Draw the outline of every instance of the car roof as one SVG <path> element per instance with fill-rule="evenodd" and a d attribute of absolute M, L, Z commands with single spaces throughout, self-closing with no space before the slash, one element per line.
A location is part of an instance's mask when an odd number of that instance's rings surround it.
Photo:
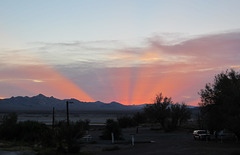
<path fill-rule="evenodd" d="M 205 130 L 194 130 L 194 132 L 201 131 L 207 131 Z"/>

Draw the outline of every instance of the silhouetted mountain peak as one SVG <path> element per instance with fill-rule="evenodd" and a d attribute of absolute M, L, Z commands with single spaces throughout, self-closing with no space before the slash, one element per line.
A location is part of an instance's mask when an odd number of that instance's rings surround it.
<path fill-rule="evenodd" d="M 117 102 L 114 101 L 109 104 L 114 105 L 123 105 Z"/>
<path fill-rule="evenodd" d="M 42 94 L 38 94 L 37 96 L 33 96 L 33 97 L 42 98 L 48 98 L 46 96 Z"/>
<path fill-rule="evenodd" d="M 100 102 L 102 101 L 90 102 L 82 102 L 78 100 L 73 98 L 71 99 L 65 99 L 63 100 L 52 97 L 54 96 L 48 97 L 42 94 L 38 94 L 38 95 L 31 97 L 26 97 L 28 96 L 23 97 L 19 96 L 17 97 L 13 97 L 6 99 L 0 99 L 0 110 L 5 111 L 16 111 L 20 110 L 29 111 L 48 111 L 52 109 L 53 106 L 57 110 L 65 110 L 66 106 L 66 101 L 72 102 L 74 103 L 69 105 L 69 108 L 76 111 L 81 111 L 85 110 L 89 111 L 104 110 L 139 110 L 140 108 L 136 106 L 129 106 L 123 105 L 117 102 L 106 103 Z"/>

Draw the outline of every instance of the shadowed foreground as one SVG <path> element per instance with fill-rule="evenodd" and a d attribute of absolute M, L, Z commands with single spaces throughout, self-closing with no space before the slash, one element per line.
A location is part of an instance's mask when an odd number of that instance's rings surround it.
<path fill-rule="evenodd" d="M 141 128 L 138 134 L 135 135 L 135 142 L 136 140 L 135 146 L 131 146 L 131 144 L 110 144 L 110 142 L 105 141 L 97 140 L 97 144 L 89 144 L 82 148 L 84 152 L 87 151 L 94 153 L 92 154 L 103 155 L 113 154 L 115 155 L 119 154 L 120 155 L 124 154 L 125 155 L 130 155 L 134 154 L 143 155 L 149 154 L 154 155 L 165 154 L 176 155 L 191 154 L 195 155 L 200 154 L 223 155 L 235 155 L 240 154 L 240 143 L 237 143 L 234 141 L 217 142 L 213 140 L 208 142 L 204 141 L 193 140 L 192 133 L 183 132 L 165 133 L 161 131 L 154 131 L 147 128 Z M 125 141 L 130 141 L 131 137 L 130 133 L 134 133 L 135 129 L 125 129 L 124 132 Z M 155 141 L 152 143 L 147 143 L 151 141 Z M 109 150 L 114 149 L 111 151 Z M 94 137 L 94 132 L 93 135 Z"/>

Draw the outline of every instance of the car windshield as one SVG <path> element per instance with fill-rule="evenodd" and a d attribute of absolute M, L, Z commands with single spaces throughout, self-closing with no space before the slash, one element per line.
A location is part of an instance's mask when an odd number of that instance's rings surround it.
<path fill-rule="evenodd" d="M 199 131 L 198 134 L 206 134 L 206 131 Z"/>

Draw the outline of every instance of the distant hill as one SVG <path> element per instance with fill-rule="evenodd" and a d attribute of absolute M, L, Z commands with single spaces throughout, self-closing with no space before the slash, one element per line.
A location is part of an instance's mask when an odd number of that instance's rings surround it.
<path fill-rule="evenodd" d="M 56 110 L 66 110 L 66 102 L 68 101 L 73 102 L 73 104 L 69 104 L 69 109 L 73 111 L 117 111 L 122 111 L 141 110 L 143 107 L 143 105 L 123 105 L 117 102 L 105 103 L 99 101 L 93 102 L 84 102 L 74 99 L 66 99 L 62 100 L 52 97 L 47 97 L 42 94 L 39 94 L 39 95 L 31 97 L 26 96 L 24 97 L 21 96 L 8 98 L 6 99 L 0 99 L 0 112 L 11 111 L 17 112 L 18 111 L 48 111 L 52 110 L 53 106 Z"/>

